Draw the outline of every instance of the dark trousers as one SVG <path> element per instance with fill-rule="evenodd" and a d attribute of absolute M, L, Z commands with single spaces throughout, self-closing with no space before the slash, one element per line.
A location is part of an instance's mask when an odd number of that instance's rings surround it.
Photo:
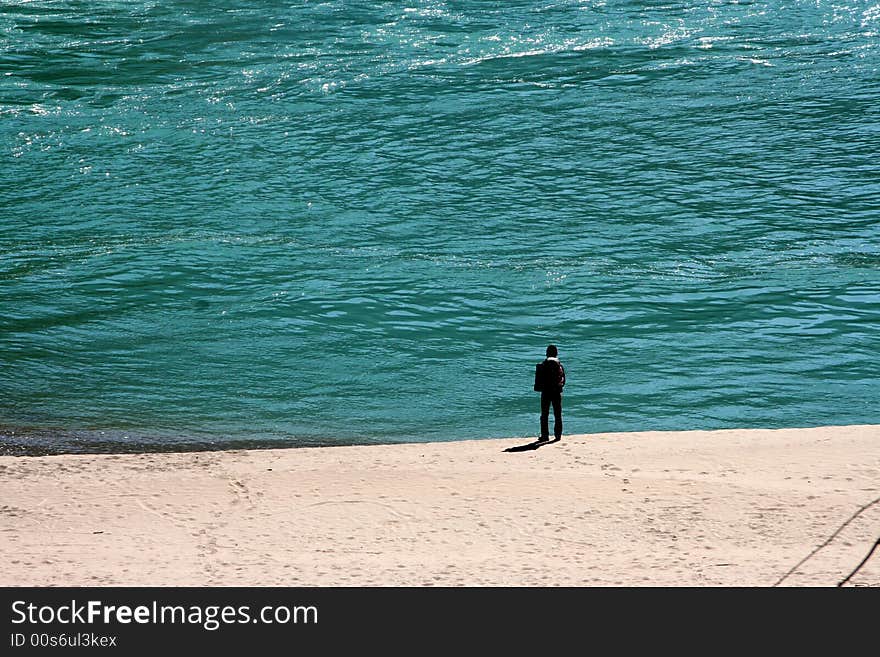
<path fill-rule="evenodd" d="M 541 392 L 541 414 L 540 418 L 541 426 L 541 438 L 549 438 L 549 413 L 550 407 L 552 404 L 554 415 L 554 434 L 557 439 L 561 438 L 563 429 L 562 418 L 562 397 L 561 393 L 551 392 Z"/>

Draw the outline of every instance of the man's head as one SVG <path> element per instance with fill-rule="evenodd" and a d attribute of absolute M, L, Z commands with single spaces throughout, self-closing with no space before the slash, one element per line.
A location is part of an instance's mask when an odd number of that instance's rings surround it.
<path fill-rule="evenodd" d="M 558 351 L 556 346 L 552 344 L 547 347 L 546 351 L 546 355 L 548 358 L 551 357 L 557 357 L 558 355 Z"/>

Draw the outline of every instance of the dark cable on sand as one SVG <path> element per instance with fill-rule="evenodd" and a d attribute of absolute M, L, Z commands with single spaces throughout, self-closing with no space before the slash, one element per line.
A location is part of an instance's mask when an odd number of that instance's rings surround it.
<path fill-rule="evenodd" d="M 879 537 L 867 555 L 853 571 L 843 580 L 837 584 L 837 587 L 841 587 L 855 575 L 864 565 L 870 558 L 880 543 L 880 539 Z"/>
<path fill-rule="evenodd" d="M 797 570 L 802 565 L 820 550 L 828 545 L 848 525 L 859 515 L 872 506 L 880 501 L 880 496 L 872 501 L 862 506 L 848 519 L 827 539 L 778 580 L 773 586 L 776 587 Z M 871 552 L 856 570 L 864 564 L 873 552 L 873 547 Z M 854 570 L 850 577 L 854 574 Z"/>

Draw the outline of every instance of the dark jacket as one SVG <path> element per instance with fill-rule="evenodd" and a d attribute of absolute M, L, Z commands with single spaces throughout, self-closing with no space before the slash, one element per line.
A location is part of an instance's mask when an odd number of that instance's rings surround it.
<path fill-rule="evenodd" d="M 565 371 L 561 362 L 555 358 L 548 358 L 536 366 L 534 389 L 548 395 L 560 395 L 565 384 Z"/>

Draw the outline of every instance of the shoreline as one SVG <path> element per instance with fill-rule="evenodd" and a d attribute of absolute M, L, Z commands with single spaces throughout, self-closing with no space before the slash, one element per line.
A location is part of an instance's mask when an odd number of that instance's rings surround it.
<path fill-rule="evenodd" d="M 237 450 L 0 457 L 0 555 L 9 566 L 0 577 L 5 586 L 772 586 L 805 557 L 809 558 L 780 584 L 799 586 L 835 586 L 864 558 L 880 531 L 880 490 L 880 424 L 831 427 L 583 434 L 535 447 L 529 438 Z M 880 557 L 874 555 L 847 585 L 880 586 Z"/>
<path fill-rule="evenodd" d="M 426 440 L 414 440 L 410 438 L 377 440 L 366 442 L 363 438 L 337 439 L 292 436 L 284 438 L 207 438 L 204 434 L 196 435 L 178 434 L 178 438 L 158 438 L 153 435 L 144 435 L 134 431 L 112 430 L 67 430 L 51 427 L 0 425 L 0 457 L 101 456 L 150 454 L 174 454 L 313 449 L 344 447 L 383 447 L 413 444 L 423 445 L 427 444 L 516 440 L 527 442 L 534 439 L 534 434 L 519 436 L 490 436 L 467 438 L 434 438 Z M 701 429 L 677 429 L 605 431 L 587 434 L 570 434 L 569 438 L 616 436 L 643 436 L 681 434 L 710 434 L 727 432 L 832 429 L 845 429 L 851 427 L 874 427 L 880 424 L 844 424 L 840 425 L 809 425 L 789 427 L 744 427 Z"/>

